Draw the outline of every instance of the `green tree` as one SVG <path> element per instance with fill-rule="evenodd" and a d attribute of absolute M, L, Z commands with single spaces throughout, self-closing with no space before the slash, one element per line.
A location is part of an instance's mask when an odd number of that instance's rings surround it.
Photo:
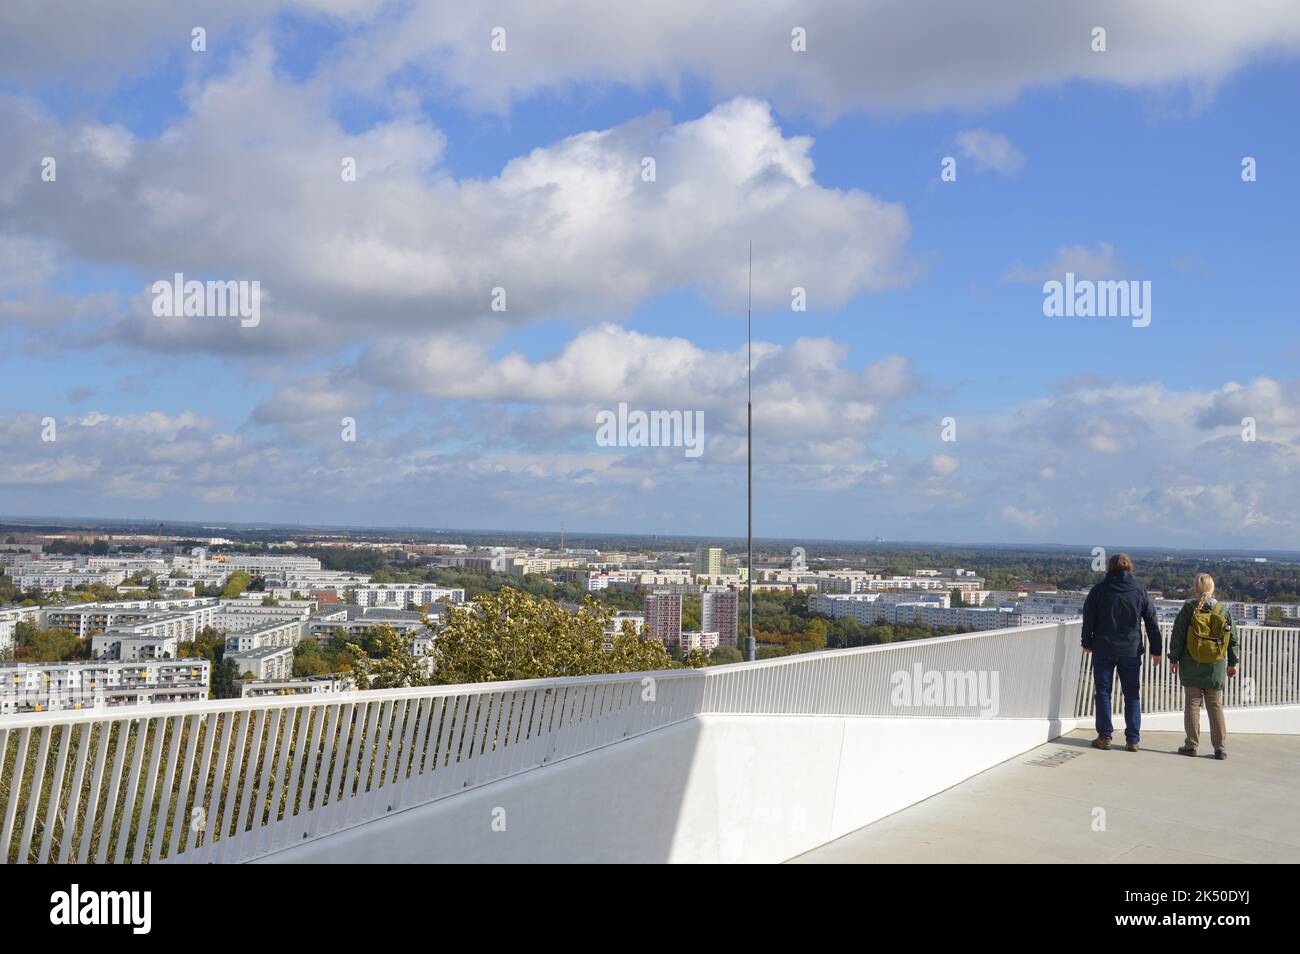
<path fill-rule="evenodd" d="M 239 674 L 238 667 L 233 659 L 221 659 L 223 660 L 212 669 L 211 684 L 211 696 L 218 699 L 239 697 L 239 688 L 238 684 Z"/>
<path fill-rule="evenodd" d="M 239 570 L 235 570 L 226 581 L 221 593 L 222 598 L 235 598 L 241 595 L 248 587 L 250 580 L 249 576 L 245 571 Z"/>
<path fill-rule="evenodd" d="M 428 659 L 413 653 L 411 636 L 397 633 L 389 626 L 371 627 L 366 633 L 369 637 L 366 648 L 351 642 L 347 647 L 355 658 L 352 671 L 358 689 L 405 688 L 432 684 L 432 677 Z"/>
<path fill-rule="evenodd" d="M 685 656 L 683 661 L 688 668 L 696 669 L 704 667 L 709 664 L 709 657 L 701 649 L 691 649 Z"/>
<path fill-rule="evenodd" d="M 15 625 L 13 657 L 16 662 L 61 662 L 89 659 L 91 639 L 81 639 L 66 629 L 43 629 L 30 621 L 20 621 Z"/>
<path fill-rule="evenodd" d="M 575 614 L 555 602 L 510 588 L 479 598 L 477 611 L 457 606 L 449 609 L 447 623 L 433 643 L 434 672 L 431 680 L 436 684 L 454 684 L 667 669 L 672 661 L 660 642 L 638 638 L 627 624 L 614 638 L 612 652 L 603 650 L 604 633 L 612 612 L 589 598 Z"/>
<path fill-rule="evenodd" d="M 298 643 L 294 651 L 293 676 L 298 677 L 303 677 L 327 674 L 331 672 L 331 667 L 320 646 L 314 638 L 305 638 Z"/>
<path fill-rule="evenodd" d="M 710 664 L 725 664 L 742 662 L 744 659 L 742 652 L 736 647 L 731 646 L 719 645 L 710 653 L 709 660 Z"/>

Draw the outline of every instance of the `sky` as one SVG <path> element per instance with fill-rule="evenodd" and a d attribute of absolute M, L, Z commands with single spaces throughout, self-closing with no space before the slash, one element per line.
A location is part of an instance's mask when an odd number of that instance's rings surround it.
<path fill-rule="evenodd" d="M 18 0 L 0 10 L 0 515 L 741 535 L 745 531 L 746 265 L 752 241 L 755 534 L 766 537 L 1296 549 L 1300 509 L 1300 327 L 1296 313 L 1300 194 L 1300 5 L 1284 0 L 1110 2 L 794 2 L 479 4 L 329 0 L 45 4 Z M 597 418 L 619 408 L 703 415 L 702 452 L 598 441 Z M 156 281 L 258 282 L 258 318 L 157 314 Z M 1150 306 L 1147 319 L 1045 315 L 1045 282 L 1136 282 Z"/>

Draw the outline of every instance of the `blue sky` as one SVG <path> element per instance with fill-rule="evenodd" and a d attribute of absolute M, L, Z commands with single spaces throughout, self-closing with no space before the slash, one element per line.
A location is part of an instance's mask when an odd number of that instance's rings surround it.
<path fill-rule="evenodd" d="M 747 240 L 755 243 L 756 528 L 761 535 L 1097 544 L 1288 547 L 1295 544 L 1300 462 L 1300 340 L 1294 305 L 1300 137 L 1290 116 L 1300 84 L 1300 15 L 1260 3 L 1250 29 L 1222 31 L 1212 3 L 1180 21 L 1169 4 L 1096 3 L 1053 21 L 1009 0 L 963 30 L 926 33 L 926 6 L 776 4 L 757 22 L 724 4 L 708 22 L 676 2 L 622 24 L 594 4 L 548 22 L 519 2 L 477 15 L 436 3 L 306 0 L 285 5 L 201 4 L 189 15 L 156 4 L 103 23 L 89 4 L 43 19 L 21 4 L 7 12 L 0 49 L 0 157 L 15 179 L 0 191 L 0 513 L 197 519 L 735 534 L 743 531 L 744 267 Z M 146 289 L 178 270 L 203 279 L 258 279 L 267 297 L 257 329 L 214 318 L 155 319 Z M 676 449 L 597 447 L 593 415 L 618 405 L 704 411 L 707 451 L 696 461 Z M 1044 317 L 1042 282 L 1065 273 L 1152 283 L 1152 321 Z M 786 50 L 789 24 L 809 24 L 807 53 Z M 511 47 L 492 55 L 486 34 L 505 23 Z M 1089 50 L 1091 24 L 1107 23 L 1110 49 Z M 342 155 L 359 155 L 359 181 L 339 181 Z M 495 285 L 511 294 L 505 316 L 485 307 Z M 190 49 L 191 24 L 207 23 L 207 51 Z M 635 176 L 646 153 L 659 163 L 653 184 Z M 808 312 L 790 311 L 792 286 L 807 288 Z M 1242 157 L 1258 160 L 1258 182 L 1241 181 Z M 58 159 L 57 181 L 40 182 L 40 161 Z M 940 161 L 957 158 L 957 182 L 940 181 Z M 342 417 L 357 420 L 358 441 L 340 440 Z M 984 164 L 970 137 L 1004 151 Z M 956 419 L 957 441 L 939 439 L 943 417 Z M 57 420 L 58 440 L 40 440 L 44 417 Z"/>

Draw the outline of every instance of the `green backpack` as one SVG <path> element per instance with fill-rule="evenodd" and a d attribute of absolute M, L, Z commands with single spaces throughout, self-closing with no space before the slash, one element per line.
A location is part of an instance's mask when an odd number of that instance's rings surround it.
<path fill-rule="evenodd" d="M 1230 625 L 1217 604 L 1210 609 L 1198 611 L 1194 608 L 1189 622 L 1186 639 L 1188 651 L 1195 661 L 1201 663 L 1216 663 L 1226 658 L 1230 637 Z"/>

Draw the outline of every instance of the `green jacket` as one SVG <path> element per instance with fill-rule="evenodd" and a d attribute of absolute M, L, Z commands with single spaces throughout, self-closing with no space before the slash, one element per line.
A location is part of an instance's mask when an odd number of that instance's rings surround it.
<path fill-rule="evenodd" d="M 1237 629 L 1226 606 L 1222 611 L 1230 631 L 1229 645 L 1226 659 L 1215 663 L 1202 663 L 1195 660 L 1188 649 L 1186 639 L 1191 616 L 1197 601 L 1189 599 L 1182 608 L 1173 625 L 1168 658 L 1170 662 L 1179 664 L 1179 679 L 1182 686 L 1218 690 L 1226 688 L 1226 670 L 1229 665 L 1235 666 L 1239 663 Z"/>

